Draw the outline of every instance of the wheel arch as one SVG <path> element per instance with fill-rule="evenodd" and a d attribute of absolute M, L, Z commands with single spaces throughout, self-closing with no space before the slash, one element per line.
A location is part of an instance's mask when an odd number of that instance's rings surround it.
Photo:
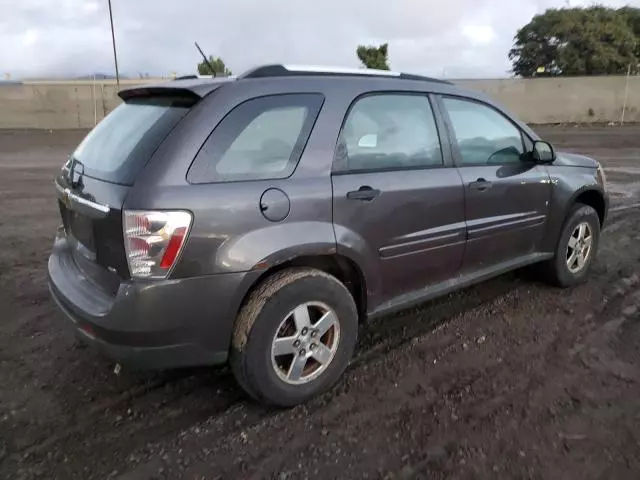
<path fill-rule="evenodd" d="M 559 238 L 569 215 L 576 203 L 590 206 L 596 210 L 599 219 L 600 227 L 602 228 L 606 219 L 608 206 L 605 193 L 596 183 L 581 183 L 579 187 L 574 186 L 570 183 L 563 182 L 563 177 L 559 178 L 560 183 L 552 195 L 550 209 L 548 215 L 548 221 L 545 235 L 542 243 L 541 250 L 545 252 L 555 252 Z"/>
<path fill-rule="evenodd" d="M 604 192 L 597 188 L 592 188 L 586 187 L 575 193 L 568 205 L 567 215 L 573 205 L 580 203 L 592 207 L 598 215 L 600 222 L 600 228 L 604 225 L 606 214 L 606 202 Z"/>
<path fill-rule="evenodd" d="M 364 322 L 367 317 L 367 294 L 366 279 L 362 270 L 355 261 L 343 255 L 336 253 L 306 253 L 270 265 L 262 271 L 249 287 L 243 297 L 238 309 L 240 310 L 255 289 L 267 279 L 277 273 L 289 268 L 310 268 L 322 271 L 333 276 L 345 285 L 353 297 L 358 311 L 359 322 Z"/>

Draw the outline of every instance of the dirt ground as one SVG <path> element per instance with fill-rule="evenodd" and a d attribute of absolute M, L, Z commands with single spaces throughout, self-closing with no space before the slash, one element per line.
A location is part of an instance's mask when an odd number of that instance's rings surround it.
<path fill-rule="evenodd" d="M 145 373 L 124 370 L 116 376 L 111 363 L 69 337 L 49 296 L 45 278 L 46 261 L 59 220 L 51 179 L 82 133 L 0 132 L 0 479 L 169 479 L 427 478 L 640 479 L 640 204 L 640 126 L 620 128 L 539 128 L 540 133 L 560 148 L 592 155 L 604 163 L 613 197 L 612 211 L 590 282 L 566 292 L 540 283 L 526 271 L 515 272 L 373 324 L 363 334 L 357 356 L 341 382 L 332 392 L 294 410 L 268 410 L 247 399 L 224 368 Z"/>

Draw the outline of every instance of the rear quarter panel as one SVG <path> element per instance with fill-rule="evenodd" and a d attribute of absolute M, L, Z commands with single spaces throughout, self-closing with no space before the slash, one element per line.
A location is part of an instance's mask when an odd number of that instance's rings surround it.
<path fill-rule="evenodd" d="M 191 185 L 184 187 L 166 187 L 160 196 L 150 198 L 145 204 L 148 209 L 183 209 L 193 212 L 194 219 L 187 243 L 172 276 L 177 278 L 224 273 L 242 272 L 254 269 L 265 269 L 299 254 L 328 253 L 335 251 L 335 240 L 331 220 L 331 205 L 326 193 L 331 188 L 327 178 L 326 182 L 321 180 L 295 182 L 267 181 L 226 184 Z M 279 188 L 287 194 L 291 201 L 291 209 L 287 218 L 281 222 L 275 223 L 268 220 L 262 215 L 259 206 L 261 194 L 270 187 Z"/>
<path fill-rule="evenodd" d="M 226 84 L 200 101 L 164 142 L 135 185 L 125 204 L 126 209 L 183 209 L 193 213 L 194 220 L 185 249 L 171 277 L 176 278 L 266 269 L 298 255 L 326 254 L 335 252 L 335 236 L 332 224 L 332 214 L 330 170 L 335 142 L 326 139 L 336 138 L 339 127 L 334 124 L 331 112 L 335 107 L 327 96 L 297 167 L 290 177 L 282 179 L 201 184 L 190 184 L 186 179 L 192 161 L 218 123 L 238 104 L 256 97 L 289 93 L 324 93 L 320 83 L 298 86 L 283 82 L 257 80 Z M 278 188 L 286 194 L 290 202 L 289 215 L 279 223 L 266 220 L 260 209 L 260 197 L 268 188 Z"/>

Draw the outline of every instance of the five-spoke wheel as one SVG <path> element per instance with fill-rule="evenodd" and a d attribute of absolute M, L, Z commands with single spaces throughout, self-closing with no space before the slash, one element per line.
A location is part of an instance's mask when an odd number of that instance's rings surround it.
<path fill-rule="evenodd" d="M 569 238 L 567 247 L 566 258 L 567 266 L 570 272 L 576 273 L 584 267 L 588 260 L 592 250 L 593 236 L 588 222 L 582 222 L 576 226 L 572 234 Z"/>
<path fill-rule="evenodd" d="M 280 406 L 290 406 L 302 403 L 330 388 L 345 370 L 354 351 L 358 330 L 358 315 L 353 297 L 345 285 L 335 277 L 319 270 L 304 268 L 293 268 L 279 272 L 268 278 L 252 293 L 240 312 L 233 339 L 230 363 L 238 381 L 249 394 L 261 401 Z"/>
<path fill-rule="evenodd" d="M 272 365 L 278 376 L 284 381 L 293 385 L 309 382 L 321 375 L 333 359 L 338 347 L 340 338 L 340 324 L 336 314 L 328 305 L 318 302 L 307 302 L 297 307 L 284 318 L 273 340 L 272 349 Z"/>
<path fill-rule="evenodd" d="M 586 280 L 590 268 L 596 256 L 600 232 L 600 219 L 595 209 L 590 206 L 578 203 L 572 207 L 566 219 L 558 241 L 554 257 L 546 265 L 550 279 L 554 284 L 564 287 L 575 285 Z"/>

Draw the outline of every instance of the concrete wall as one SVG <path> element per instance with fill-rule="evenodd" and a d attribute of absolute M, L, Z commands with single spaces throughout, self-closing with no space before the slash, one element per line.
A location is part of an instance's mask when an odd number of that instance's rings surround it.
<path fill-rule="evenodd" d="M 505 105 L 525 122 L 537 124 L 549 123 L 596 122 L 619 122 L 625 98 L 626 77 L 605 77 L 468 80 L 454 81 L 464 87 L 481 91 Z M 15 128 L 60 129 L 91 128 L 119 104 L 114 81 L 97 82 L 74 81 L 70 82 L 37 82 L 5 85 L 0 84 L 0 129 Z M 640 76 L 629 77 L 625 122 L 640 122 Z M 140 84 L 138 80 L 122 82 L 125 86 Z"/>
<path fill-rule="evenodd" d="M 623 76 L 595 77 L 480 80 L 462 80 L 455 82 L 464 87 L 481 91 L 506 106 L 525 122 L 534 124 L 563 123 L 619 122 L 625 100 L 625 89 L 627 78 Z M 625 114 L 625 122 L 640 122 L 640 76 L 633 76 L 628 79 L 628 87 Z"/>
<path fill-rule="evenodd" d="M 0 85 L 0 129 L 23 128 L 48 129 L 66 129 L 91 128 L 120 103 L 115 84 L 111 82 L 93 84 L 80 82 L 30 83 L 4 85 Z"/>

